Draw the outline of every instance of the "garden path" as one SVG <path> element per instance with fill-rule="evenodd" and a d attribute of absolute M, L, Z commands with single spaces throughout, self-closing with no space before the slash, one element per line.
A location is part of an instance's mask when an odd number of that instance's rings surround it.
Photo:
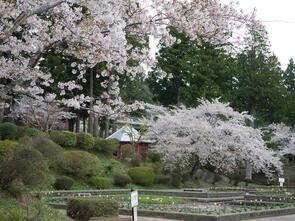
<path fill-rule="evenodd" d="M 295 215 L 288 215 L 286 216 L 269 217 L 268 218 L 252 219 L 247 221 L 295 221 Z M 139 217 L 138 216 L 138 221 L 178 221 L 176 220 L 167 219 L 155 218 Z"/>

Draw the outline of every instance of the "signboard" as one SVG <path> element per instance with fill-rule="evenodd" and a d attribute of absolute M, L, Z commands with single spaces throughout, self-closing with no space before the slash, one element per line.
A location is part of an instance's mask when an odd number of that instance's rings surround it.
<path fill-rule="evenodd" d="M 279 178 L 280 187 L 283 187 L 284 181 L 285 183 L 285 178 Z"/>
<path fill-rule="evenodd" d="M 138 218 L 137 213 L 137 207 L 133 207 L 135 208 L 132 208 L 133 212 L 132 218 L 133 216 L 133 221 L 138 221 L 138 220 L 137 216 Z"/>
<path fill-rule="evenodd" d="M 132 215 L 132 221 L 136 221 L 138 220 L 137 218 L 137 214 L 138 198 L 138 191 L 132 191 L 131 194 L 131 199 Z"/>
<path fill-rule="evenodd" d="M 131 205 L 132 209 L 133 207 L 137 207 L 138 205 L 138 191 L 132 191 L 131 194 Z"/>

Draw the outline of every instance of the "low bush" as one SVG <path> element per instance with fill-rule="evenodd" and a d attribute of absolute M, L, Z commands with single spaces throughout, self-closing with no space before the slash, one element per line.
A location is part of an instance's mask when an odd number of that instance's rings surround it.
<path fill-rule="evenodd" d="M 91 134 L 83 132 L 79 132 L 81 133 L 77 133 L 77 142 L 76 146 L 81 149 L 88 150 L 92 149 L 94 145 L 94 138 Z"/>
<path fill-rule="evenodd" d="M 0 164 L 2 163 L 9 158 L 9 157 L 12 153 L 15 148 L 17 147 L 18 143 L 14 141 L 8 140 L 3 140 L 5 141 L 0 141 Z"/>
<path fill-rule="evenodd" d="M 121 147 L 122 149 L 122 155 L 123 159 L 132 158 L 134 155 L 134 148 L 133 146 L 129 144 L 126 144 Z"/>
<path fill-rule="evenodd" d="M 57 144 L 48 138 L 43 136 L 34 136 L 36 137 L 32 137 L 30 142 L 27 145 L 36 149 L 48 160 L 50 166 L 57 162 L 61 160 L 63 150 L 62 147 Z"/>
<path fill-rule="evenodd" d="M 155 177 L 155 181 L 153 181 L 157 184 L 162 184 L 166 185 L 170 184 L 170 176 L 168 175 L 158 175 Z"/>
<path fill-rule="evenodd" d="M 94 155 L 84 151 L 67 151 L 62 155 L 62 159 L 59 165 L 61 170 L 65 173 L 72 176 L 78 177 L 82 177 L 93 176 L 99 173 L 102 169 L 101 163 L 98 158 Z"/>
<path fill-rule="evenodd" d="M 112 184 L 111 179 L 104 177 L 95 176 L 90 179 L 90 184 L 94 186 L 98 189 L 107 189 L 111 188 Z"/>
<path fill-rule="evenodd" d="M 114 139 L 105 139 L 97 137 L 95 139 L 94 146 L 94 150 L 98 152 L 106 155 L 111 156 L 113 155 L 114 151 L 116 151 L 119 145 L 119 144 L 118 140 Z"/>
<path fill-rule="evenodd" d="M 35 128 L 31 128 L 27 126 L 17 126 L 17 130 L 16 137 L 17 139 L 22 138 L 26 136 L 31 137 L 40 135 L 44 135 L 45 133 Z"/>
<path fill-rule="evenodd" d="M 175 172 L 171 174 L 171 185 L 178 188 L 179 187 L 180 187 L 182 182 L 182 178 L 180 174 L 179 176 L 179 174 Z"/>
<path fill-rule="evenodd" d="M 3 189 L 7 189 L 12 182 L 17 179 L 25 185 L 28 186 L 33 186 L 47 182 L 48 166 L 41 153 L 37 150 L 33 148 L 22 147 L 20 148 L 16 148 L 13 152 L 9 160 L 3 165 L 0 176 L 1 185 Z"/>
<path fill-rule="evenodd" d="M 62 146 L 63 147 L 75 147 L 77 142 L 77 138 L 75 133 L 68 131 L 52 131 L 50 134 L 50 138 L 56 143 Z"/>
<path fill-rule="evenodd" d="M 54 188 L 57 190 L 70 190 L 74 183 L 74 180 L 71 178 L 66 176 L 62 176 L 62 177 L 57 178 L 54 184 Z"/>
<path fill-rule="evenodd" d="M 155 176 L 153 169 L 150 167 L 135 167 L 128 170 L 128 174 L 131 178 L 134 183 L 137 184 L 147 186 L 149 186 L 153 184 Z"/>
<path fill-rule="evenodd" d="M 125 186 L 130 183 L 131 183 L 131 178 L 126 174 L 122 174 L 116 173 L 118 174 L 114 174 L 114 176 L 113 181 L 115 185 L 120 186 Z"/>
<path fill-rule="evenodd" d="M 113 200 L 105 200 L 85 199 L 72 199 L 68 201 L 67 208 L 67 215 L 72 218 L 76 220 L 84 221 L 88 221 L 92 217 L 111 217 L 118 216 L 119 210 L 119 203 Z"/>
<path fill-rule="evenodd" d="M 16 138 L 17 130 L 17 126 L 15 124 L 6 122 L 7 123 L 0 123 L 0 139 L 3 140 L 8 139 L 12 140 Z"/>
<path fill-rule="evenodd" d="M 160 153 L 159 153 L 155 150 L 149 150 L 148 153 L 148 159 L 152 162 L 159 162 L 161 161 L 161 157 Z"/>
<path fill-rule="evenodd" d="M 132 158 L 130 162 L 132 167 L 139 167 L 140 165 L 141 160 L 140 157 L 136 156 Z"/>

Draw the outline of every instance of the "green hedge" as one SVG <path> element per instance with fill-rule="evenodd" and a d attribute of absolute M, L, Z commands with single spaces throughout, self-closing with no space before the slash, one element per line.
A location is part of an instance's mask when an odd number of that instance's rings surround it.
<path fill-rule="evenodd" d="M 81 133 L 77 133 L 77 142 L 76 146 L 80 149 L 89 150 L 93 148 L 94 144 L 94 138 L 91 134 L 83 132 L 79 132 Z"/>
<path fill-rule="evenodd" d="M 55 182 L 54 184 L 54 188 L 57 190 L 70 190 L 74 183 L 74 180 L 72 178 L 65 176 L 61 176 L 63 177 L 58 177 Z"/>
<path fill-rule="evenodd" d="M 134 183 L 137 184 L 147 186 L 149 186 L 153 184 L 155 178 L 155 174 L 154 173 L 153 168 L 149 167 L 135 167 L 128 170 L 128 174 L 131 178 Z"/>
<path fill-rule="evenodd" d="M 158 175 L 155 177 L 155 181 L 153 181 L 157 184 L 163 184 L 167 185 L 170 184 L 170 180 L 171 180 L 169 175 Z"/>
<path fill-rule="evenodd" d="M 8 139 L 12 140 L 16 138 L 17 130 L 17 126 L 15 124 L 6 122 L 7 123 L 0 123 L 0 139 L 3 140 Z"/>
<path fill-rule="evenodd" d="M 90 179 L 90 184 L 94 186 L 98 189 L 108 189 L 112 187 L 112 183 L 111 179 L 104 177 L 95 176 Z"/>
<path fill-rule="evenodd" d="M 18 138 L 18 139 L 26 136 L 31 137 L 40 135 L 44 135 L 45 133 L 38 129 L 29 127 L 27 126 L 17 126 L 17 129 L 16 138 Z"/>
<path fill-rule="evenodd" d="M 118 216 L 119 212 L 119 203 L 115 201 L 107 200 L 84 199 L 83 199 L 72 199 L 68 201 L 67 206 L 67 215 L 72 218 L 76 220 L 84 221 L 88 221 L 92 217 L 114 217 Z"/>
<path fill-rule="evenodd" d="M 62 157 L 62 159 L 59 165 L 61 170 L 65 173 L 69 175 L 77 177 L 81 177 L 83 178 L 89 176 L 93 176 L 99 173 L 102 169 L 101 163 L 97 157 L 96 156 L 85 151 L 65 151 Z"/>
<path fill-rule="evenodd" d="M 130 183 L 131 183 L 131 178 L 126 174 L 120 174 L 118 173 L 114 175 L 113 180 L 115 181 L 113 181 L 115 185 L 120 186 L 125 186 Z"/>
<path fill-rule="evenodd" d="M 15 141 L 7 140 L 3 140 L 5 141 L 0 141 L 0 165 L 3 161 L 7 160 L 12 153 L 14 149 L 19 144 Z"/>
<path fill-rule="evenodd" d="M 50 138 L 56 143 L 62 146 L 63 147 L 75 147 L 77 142 L 77 138 L 75 133 L 68 131 L 52 131 L 50 134 Z"/>
<path fill-rule="evenodd" d="M 30 141 L 27 145 L 28 145 L 33 148 L 38 150 L 44 157 L 48 161 L 50 166 L 55 165 L 55 163 L 56 163 L 61 160 L 62 156 L 63 148 L 54 142 L 50 139 L 46 137 L 42 136 L 33 136 Z"/>
<path fill-rule="evenodd" d="M 97 137 L 96 136 L 93 149 L 98 152 L 109 156 L 112 156 L 114 152 L 118 147 L 119 146 L 119 142 L 115 139 L 105 139 Z"/>

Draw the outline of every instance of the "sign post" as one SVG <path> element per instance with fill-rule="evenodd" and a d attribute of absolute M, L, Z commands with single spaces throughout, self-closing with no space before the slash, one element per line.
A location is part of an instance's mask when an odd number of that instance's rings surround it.
<path fill-rule="evenodd" d="M 285 183 L 285 178 L 279 178 L 280 187 L 283 187 L 284 181 Z"/>
<path fill-rule="evenodd" d="M 138 191 L 131 190 L 131 200 L 132 216 L 132 221 L 138 221 L 137 217 L 137 213 L 138 199 Z"/>

